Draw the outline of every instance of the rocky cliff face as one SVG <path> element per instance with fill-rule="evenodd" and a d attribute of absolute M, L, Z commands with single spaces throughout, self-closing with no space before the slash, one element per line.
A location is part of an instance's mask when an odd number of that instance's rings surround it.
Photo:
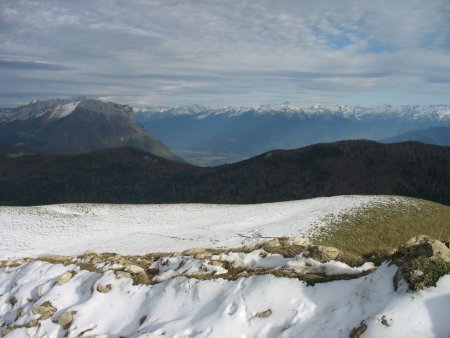
<path fill-rule="evenodd" d="M 130 106 L 82 98 L 71 100 L 58 99 L 45 101 L 38 101 L 16 108 L 0 110 L 0 143 L 18 145 L 45 152 L 57 154 L 76 154 L 113 147 L 130 146 L 136 147 L 167 159 L 177 159 L 164 144 L 150 135 L 136 122 L 133 111 Z"/>

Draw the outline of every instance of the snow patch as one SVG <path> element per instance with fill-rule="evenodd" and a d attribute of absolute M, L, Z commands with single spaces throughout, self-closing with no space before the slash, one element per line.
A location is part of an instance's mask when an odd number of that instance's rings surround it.
<path fill-rule="evenodd" d="M 80 101 L 74 101 L 76 102 L 71 102 L 61 105 L 56 106 L 53 111 L 49 117 L 51 119 L 60 119 L 65 117 L 71 114 L 77 107 L 80 103 Z"/>
<path fill-rule="evenodd" d="M 354 274 L 359 274 L 363 272 L 374 268 L 373 263 L 368 262 L 360 267 L 351 267 L 344 263 L 336 261 L 332 261 L 324 263 L 319 262 L 311 258 L 306 258 L 301 254 L 293 258 L 286 258 L 279 254 L 274 254 L 268 253 L 263 250 L 256 250 L 250 253 L 230 252 L 218 255 L 213 255 L 210 259 L 215 260 L 226 261 L 236 268 L 241 267 L 273 269 L 280 269 L 284 268 L 293 270 L 298 273 L 319 273 L 327 275 Z"/>

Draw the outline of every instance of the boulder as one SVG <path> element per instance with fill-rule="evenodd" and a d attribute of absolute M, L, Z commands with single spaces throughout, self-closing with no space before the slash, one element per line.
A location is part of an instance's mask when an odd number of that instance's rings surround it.
<path fill-rule="evenodd" d="M 145 273 L 145 270 L 141 267 L 136 265 L 130 264 L 132 265 L 127 265 L 125 268 L 125 272 L 128 272 L 132 274 L 141 274 Z"/>
<path fill-rule="evenodd" d="M 290 246 L 295 245 L 300 246 L 304 246 L 308 245 L 309 242 L 304 238 L 302 237 L 291 237 L 287 239 L 285 243 L 286 246 Z"/>
<path fill-rule="evenodd" d="M 312 246 L 308 247 L 308 251 L 306 252 L 305 256 L 312 258 L 321 262 L 326 262 L 332 260 L 336 260 L 340 254 L 340 252 L 337 248 L 319 245 L 317 246 Z"/>
<path fill-rule="evenodd" d="M 16 297 L 14 296 L 13 296 L 9 299 L 9 303 L 13 306 L 14 306 L 16 305 L 18 301 Z"/>
<path fill-rule="evenodd" d="M 433 239 L 429 236 L 425 235 L 420 235 L 412 238 L 408 240 L 405 244 L 400 247 L 399 253 L 401 256 L 405 256 L 411 258 L 420 256 L 424 256 L 433 259 L 442 259 L 446 262 L 450 262 L 450 249 L 442 242 L 438 240 Z"/>
<path fill-rule="evenodd" d="M 242 249 L 249 252 L 262 248 L 263 246 L 267 244 L 268 241 L 266 240 L 261 240 L 263 239 L 256 241 L 252 243 L 245 245 Z"/>
<path fill-rule="evenodd" d="M 129 272 L 121 271 L 116 271 L 115 274 L 116 274 L 116 278 L 120 279 L 121 278 L 130 278 L 131 280 L 131 274 Z"/>
<path fill-rule="evenodd" d="M 269 317 L 272 313 L 273 312 L 269 309 L 261 312 L 256 313 L 255 316 L 256 317 L 261 318 L 265 318 Z"/>
<path fill-rule="evenodd" d="M 71 280 L 73 276 L 72 272 L 68 271 L 61 275 L 56 284 L 59 285 L 63 285 L 67 283 Z"/>
<path fill-rule="evenodd" d="M 268 247 L 277 248 L 281 246 L 280 242 L 278 238 L 275 238 L 265 243 L 264 247 Z"/>
<path fill-rule="evenodd" d="M 66 311 L 58 318 L 58 322 L 63 328 L 64 329 L 68 329 L 72 323 L 74 318 L 74 316 L 76 313 L 76 311 Z"/>
<path fill-rule="evenodd" d="M 52 305 L 48 300 L 40 305 L 36 306 L 32 308 L 32 313 L 40 315 L 40 320 L 45 320 L 49 318 L 54 315 L 54 314 L 57 310 L 56 308 L 52 306 Z"/>
<path fill-rule="evenodd" d="M 112 285 L 110 284 L 99 284 L 97 287 L 97 291 L 101 293 L 107 293 L 112 290 Z"/>
<path fill-rule="evenodd" d="M 18 311 L 16 321 L 18 317 L 19 318 L 20 318 L 26 315 L 26 309 L 24 308 L 22 308 Z"/>

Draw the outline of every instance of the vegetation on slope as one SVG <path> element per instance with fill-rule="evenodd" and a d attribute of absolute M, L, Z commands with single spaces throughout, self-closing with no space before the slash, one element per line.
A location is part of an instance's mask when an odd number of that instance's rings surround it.
<path fill-rule="evenodd" d="M 329 225 L 318 229 L 314 236 L 314 240 L 323 245 L 336 247 L 342 250 L 349 258 L 355 257 L 382 261 L 402 244 L 412 237 L 425 233 L 431 237 L 445 241 L 450 240 L 450 207 L 424 200 L 409 198 L 390 197 L 387 201 L 379 201 L 363 207 L 342 214 L 337 217 L 328 217 L 324 220 Z"/>
<path fill-rule="evenodd" d="M 0 205 L 27 205 L 84 202 L 91 203 L 261 203 L 343 195 L 397 195 L 417 197 L 450 205 L 450 147 L 441 147 L 411 142 L 387 145 L 368 141 L 345 141 L 329 144 L 319 144 L 299 149 L 274 151 L 235 164 L 206 168 L 166 160 L 132 148 L 113 149 L 75 156 L 27 156 L 15 158 L 0 157 Z"/>

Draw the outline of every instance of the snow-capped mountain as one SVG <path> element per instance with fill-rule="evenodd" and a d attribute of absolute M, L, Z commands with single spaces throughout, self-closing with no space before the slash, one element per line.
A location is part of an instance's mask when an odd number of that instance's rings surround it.
<path fill-rule="evenodd" d="M 105 102 L 97 100 L 87 99 L 82 97 L 71 99 L 54 99 L 43 101 L 35 100 L 26 105 L 15 108 L 6 108 L 0 109 L 0 123 L 5 123 L 19 120 L 22 121 L 30 119 L 44 118 L 52 120 L 53 119 L 60 119 L 68 116 L 74 112 L 78 107 L 93 111 L 94 111 L 105 116 L 127 116 L 130 120 L 134 119 L 133 109 L 127 105 L 122 105 L 110 102 Z"/>
<path fill-rule="evenodd" d="M 72 99 L 55 99 L 44 101 L 37 100 L 16 108 L 8 108 L 0 109 L 0 143 L 18 145 L 40 151 L 59 154 L 76 154 L 105 148 L 125 146 L 133 146 L 166 158 L 174 159 L 176 158 L 165 145 L 151 136 L 136 122 L 133 110 L 130 106 L 79 97 Z"/>
<path fill-rule="evenodd" d="M 187 115 L 199 116 L 204 117 L 210 115 L 216 115 L 239 116 L 247 113 L 277 115 L 283 115 L 292 117 L 319 116 L 337 116 L 352 119 L 359 119 L 379 117 L 397 117 L 416 119 L 443 120 L 450 121 L 450 105 L 430 105 L 424 106 L 412 105 L 396 106 L 386 105 L 371 107 L 344 105 L 326 105 L 316 104 L 309 107 L 304 107 L 286 102 L 282 104 L 268 104 L 256 106 L 240 107 L 229 106 L 221 107 L 211 107 L 199 105 L 171 107 L 139 107 L 137 111 L 140 113 L 178 116 Z"/>
<path fill-rule="evenodd" d="M 450 105 L 406 106 L 395 106 L 387 105 L 375 107 L 369 107 L 342 105 L 316 105 L 304 108 L 290 103 L 283 104 L 254 106 L 246 107 L 226 107 L 214 108 L 196 105 L 171 108 L 165 107 L 139 108 L 136 118 L 150 132 L 162 140 L 172 149 L 194 163 L 203 164 L 215 164 L 234 161 L 253 156 L 265 151 L 283 148 L 296 148 L 310 144 L 350 139 L 360 139 L 383 140 L 414 130 L 435 127 L 450 127 Z"/>

